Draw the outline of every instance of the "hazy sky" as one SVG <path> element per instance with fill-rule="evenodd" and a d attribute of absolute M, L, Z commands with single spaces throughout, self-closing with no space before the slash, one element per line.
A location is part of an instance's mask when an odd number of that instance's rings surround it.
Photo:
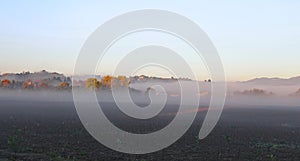
<path fill-rule="evenodd" d="M 228 80 L 242 80 L 265 76 L 268 77 L 291 77 L 300 75 L 300 1 L 296 0 L 267 0 L 263 1 L 259 0 L 252 0 L 247 2 L 238 0 L 220 1 L 183 1 L 167 0 L 163 1 L 159 0 L 143 1 L 106 1 L 104 2 L 88 0 L 84 1 L 67 0 L 63 1 L 55 0 L 44 1 L 30 0 L 26 1 L 6 0 L 2 0 L 0 6 L 0 18 L 1 22 L 0 29 L 0 72 L 20 72 L 25 70 L 38 71 L 43 69 L 61 72 L 68 74 L 72 74 L 75 61 L 82 45 L 90 34 L 103 23 L 113 17 L 129 11 L 140 9 L 164 9 L 182 14 L 196 22 L 209 36 L 218 50 L 221 58 L 223 62 Z M 109 72 L 104 70 L 102 73 Z"/>

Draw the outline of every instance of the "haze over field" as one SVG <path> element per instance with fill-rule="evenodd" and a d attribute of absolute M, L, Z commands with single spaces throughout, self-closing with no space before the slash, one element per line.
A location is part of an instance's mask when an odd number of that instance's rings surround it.
<path fill-rule="evenodd" d="M 253 105 L 266 105 L 289 106 L 299 106 L 300 104 L 299 93 L 300 83 L 300 76 L 287 79 L 273 78 L 258 78 L 247 81 L 231 82 L 227 82 L 227 95 L 226 106 Z M 25 81 L 30 80 L 34 83 L 38 84 L 31 89 L 13 88 L 9 88 L 2 86 L 0 89 L 0 94 L 1 100 L 10 99 L 23 100 L 44 101 L 72 101 L 72 95 L 71 91 L 72 85 L 71 78 L 58 73 L 54 73 L 45 71 L 40 71 L 42 72 L 17 74 L 5 74 L 0 77 L 1 80 L 20 81 Z M 185 90 L 192 91 L 193 85 L 196 81 L 199 87 L 199 92 L 195 93 L 188 93 L 191 95 L 199 97 L 200 105 L 208 106 L 211 95 L 211 85 L 216 82 L 204 81 L 181 80 L 181 85 L 179 84 L 177 79 L 157 78 L 159 77 L 154 78 L 143 76 L 138 77 L 130 77 L 131 81 L 128 87 L 122 88 L 117 89 L 122 93 L 123 90 L 125 93 L 127 88 L 131 91 L 131 97 L 138 102 L 149 101 L 149 92 L 153 93 L 157 96 L 168 95 L 168 103 L 180 103 L 181 93 L 181 86 L 184 86 Z M 100 100 L 104 100 L 110 102 L 114 101 L 110 94 L 112 90 L 108 89 L 101 90 L 95 90 Z M 90 76 L 77 77 L 73 77 L 73 81 L 81 81 L 81 86 L 75 87 L 86 91 L 86 85 L 85 80 L 87 80 Z M 68 88 L 56 88 L 64 81 L 68 82 Z M 39 84 L 40 82 L 49 84 L 52 88 L 48 87 L 39 89 Z M 101 81 L 102 76 L 95 76 Z"/>

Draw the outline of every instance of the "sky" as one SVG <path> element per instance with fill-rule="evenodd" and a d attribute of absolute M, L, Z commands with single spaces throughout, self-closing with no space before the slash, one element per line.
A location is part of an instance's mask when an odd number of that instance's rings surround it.
<path fill-rule="evenodd" d="M 82 46 L 90 34 L 97 29 L 100 25 L 114 17 L 130 11 L 144 9 L 162 9 L 178 13 L 194 21 L 206 32 L 218 51 L 224 66 L 227 80 L 245 80 L 260 77 L 279 77 L 286 78 L 300 76 L 300 1 L 294 0 L 269 0 L 261 1 L 257 0 L 245 1 L 232 0 L 224 1 L 191 1 L 169 0 L 161 1 L 157 0 L 145 1 L 107 1 L 103 2 L 88 0 L 84 1 L 68 0 L 63 1 L 55 0 L 44 1 L 30 0 L 26 1 L 8 0 L 2 0 L 0 7 L 0 18 L 1 22 L 0 29 L 0 73 L 13 72 L 49 70 L 72 75 L 75 62 Z M 100 74 L 109 74 L 113 67 L 107 65 L 105 69 L 101 68 Z M 193 66 L 201 66 L 202 62 L 187 58 Z M 115 58 L 119 58 L 123 53 L 117 54 L 106 60 L 107 64 Z M 186 56 L 191 53 L 185 52 L 181 54 Z M 204 75 L 198 78 L 203 79 L 208 76 Z M 159 69 L 155 70 L 160 73 Z"/>

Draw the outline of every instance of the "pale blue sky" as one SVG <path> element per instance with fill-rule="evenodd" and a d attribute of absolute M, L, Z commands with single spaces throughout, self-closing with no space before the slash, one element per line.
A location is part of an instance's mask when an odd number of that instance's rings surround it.
<path fill-rule="evenodd" d="M 247 2 L 238 0 L 220 1 L 181 1 L 169 0 L 161 1 L 157 0 L 145 1 L 108 1 L 104 2 L 87 0 L 83 1 L 68 0 L 63 1 L 55 0 L 44 1 L 32 0 L 25 1 L 7 0 L 2 0 L 0 6 L 0 18 L 1 22 L 0 29 L 0 72 L 20 72 L 25 70 L 36 71 L 44 69 L 61 72 L 68 74 L 72 74 L 75 61 L 81 46 L 89 35 L 98 27 L 103 23 L 113 17 L 129 11 L 140 9 L 164 9 L 181 14 L 195 21 L 209 36 L 218 50 L 224 65 L 228 80 L 242 80 L 265 76 L 268 77 L 291 77 L 300 75 L 300 1 L 294 0 L 267 0 L 265 1 L 253 0 Z"/>

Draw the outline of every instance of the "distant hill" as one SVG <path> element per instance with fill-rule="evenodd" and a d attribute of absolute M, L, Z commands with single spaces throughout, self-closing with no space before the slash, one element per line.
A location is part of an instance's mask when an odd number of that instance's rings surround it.
<path fill-rule="evenodd" d="M 16 73 L 10 73 L 2 74 L 0 77 L 1 81 L 2 80 L 8 79 L 6 80 L 22 81 L 24 82 L 29 80 L 34 81 L 45 80 L 49 79 L 50 80 L 54 79 L 63 81 L 68 78 L 62 74 L 61 74 L 54 72 L 50 72 L 43 70 L 43 71 L 31 73 L 30 72 Z"/>
<path fill-rule="evenodd" d="M 294 77 L 286 79 L 280 78 L 267 78 L 265 77 L 261 78 L 257 78 L 242 82 L 245 83 L 249 83 L 259 85 L 299 85 L 300 83 L 300 76 L 298 77 Z"/>
<path fill-rule="evenodd" d="M 249 90 L 245 90 L 241 92 L 239 91 L 234 92 L 235 95 L 241 95 L 256 96 L 271 96 L 275 94 L 273 92 L 269 92 L 261 89 L 254 89 L 256 88 Z"/>

